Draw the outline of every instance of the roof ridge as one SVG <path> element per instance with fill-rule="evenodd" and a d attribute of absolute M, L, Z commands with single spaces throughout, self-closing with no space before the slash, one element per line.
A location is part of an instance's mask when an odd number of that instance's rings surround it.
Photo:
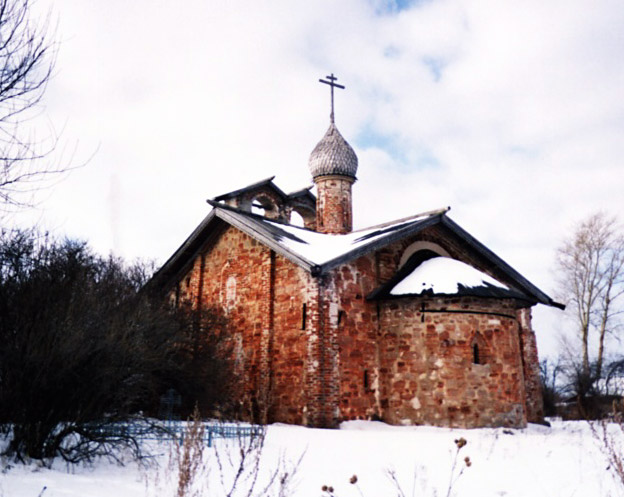
<path fill-rule="evenodd" d="M 371 226 L 352 231 L 351 233 L 356 233 L 366 231 L 373 229 L 377 229 L 387 227 L 399 223 L 406 222 L 410 220 L 415 219 L 419 217 L 430 216 L 444 214 L 452 209 L 448 206 L 420 213 L 390 221 L 376 225 Z"/>
<path fill-rule="evenodd" d="M 290 198 L 301 195 L 307 193 L 311 193 L 310 191 L 314 186 L 314 184 L 309 185 L 309 186 L 287 193 L 287 196 Z"/>
<path fill-rule="evenodd" d="M 249 217 L 262 221 L 273 223 L 280 225 L 286 226 L 291 228 L 303 230 L 308 232 L 319 233 L 315 231 L 310 229 L 303 226 L 299 226 L 277 219 L 270 219 L 265 216 L 233 206 L 219 202 L 218 202 L 213 199 L 206 199 L 206 202 L 215 209 L 221 209 L 234 212 Z"/>
<path fill-rule="evenodd" d="M 284 197 L 288 196 L 273 182 L 276 176 L 274 175 L 261 180 L 260 180 L 248 185 L 238 189 L 216 196 L 211 199 L 217 201 L 233 197 L 251 189 L 265 185 L 270 185 L 277 190 L 277 192 Z"/>

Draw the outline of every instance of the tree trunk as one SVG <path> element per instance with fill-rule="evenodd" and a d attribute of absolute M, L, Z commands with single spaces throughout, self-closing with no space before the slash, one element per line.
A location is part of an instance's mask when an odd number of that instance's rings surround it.
<path fill-rule="evenodd" d="M 590 374 L 590 370 L 588 348 L 589 324 L 589 318 L 587 314 L 584 314 L 583 321 L 581 331 L 582 353 L 582 373 L 585 378 L 589 378 Z"/>
<path fill-rule="evenodd" d="M 604 351 L 604 345 L 605 337 L 607 329 L 607 325 L 609 314 L 609 303 L 608 292 L 607 297 L 602 312 L 599 331 L 599 343 L 597 359 L 596 364 L 596 378 L 599 379 L 602 377 L 602 371 Z M 610 292 L 610 288 L 606 291 Z"/>

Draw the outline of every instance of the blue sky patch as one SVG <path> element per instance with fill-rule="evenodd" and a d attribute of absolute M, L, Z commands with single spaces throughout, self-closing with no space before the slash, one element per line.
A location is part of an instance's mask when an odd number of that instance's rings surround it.
<path fill-rule="evenodd" d="M 536 159 L 541 155 L 538 149 L 534 147 L 530 147 L 518 145 L 507 148 L 507 152 L 512 155 L 519 156 L 524 158 L 534 160 Z"/>
<path fill-rule="evenodd" d="M 428 68 L 435 82 L 441 81 L 443 71 L 448 63 L 441 58 L 431 57 L 423 57 L 422 61 L 424 65 Z"/>
<path fill-rule="evenodd" d="M 375 7 L 376 12 L 379 14 L 396 14 L 402 11 L 407 10 L 414 6 L 425 3 L 432 0 L 373 0 L 372 2 Z"/>
<path fill-rule="evenodd" d="M 396 169 L 409 172 L 415 168 L 421 169 L 436 168 L 440 166 L 438 159 L 428 150 L 424 148 L 419 148 L 415 149 L 407 147 L 399 135 L 393 134 L 386 134 L 378 132 L 369 124 L 359 132 L 353 143 L 360 149 L 378 148 L 388 154 L 395 161 Z"/>
<path fill-rule="evenodd" d="M 397 59 L 401 54 L 401 50 L 397 47 L 393 45 L 389 45 L 384 49 L 383 53 L 384 57 L 391 59 Z"/>
<path fill-rule="evenodd" d="M 356 146 L 363 149 L 376 148 L 383 150 L 395 160 L 402 162 L 407 158 L 404 149 L 400 146 L 398 137 L 394 135 L 379 133 L 368 124 L 359 132 L 354 141 Z"/>

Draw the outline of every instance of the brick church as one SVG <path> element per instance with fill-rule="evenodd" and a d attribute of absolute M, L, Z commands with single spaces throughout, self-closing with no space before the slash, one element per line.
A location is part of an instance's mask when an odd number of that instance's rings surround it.
<path fill-rule="evenodd" d="M 208 200 L 212 210 L 152 279 L 174 304 L 189 302 L 197 308 L 218 307 L 228 316 L 237 369 L 258 401 L 266 404 L 269 421 L 335 428 L 342 420 L 379 419 L 392 424 L 467 427 L 503 426 L 518 427 L 543 419 L 536 338 L 531 325 L 531 307 L 537 304 L 562 307 L 450 219 L 447 209 L 434 210 L 360 230 L 352 231 L 352 191 L 358 168 L 357 155 L 335 126 L 332 91 L 338 86 L 333 75 L 328 77 L 332 92 L 332 109 L 328 130 L 311 153 L 308 164 L 317 195 L 308 188 L 286 194 L 270 178 Z M 303 219 L 303 227 L 289 223 L 294 212 Z"/>

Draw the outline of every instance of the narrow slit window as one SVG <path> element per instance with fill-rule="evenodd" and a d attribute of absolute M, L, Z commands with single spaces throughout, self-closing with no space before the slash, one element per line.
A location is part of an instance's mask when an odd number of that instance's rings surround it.
<path fill-rule="evenodd" d="M 478 344 L 474 344 L 473 347 L 473 363 L 476 364 L 481 364 L 480 360 L 479 349 L 479 348 Z"/>
<path fill-rule="evenodd" d="M 339 326 L 342 322 L 344 317 L 345 312 L 342 310 L 341 309 L 338 313 L 337 323 Z"/>
<path fill-rule="evenodd" d="M 369 389 L 369 379 L 368 370 L 364 370 L 363 375 L 363 379 L 364 389 L 367 390 Z"/>
<path fill-rule="evenodd" d="M 306 323 L 307 311 L 307 307 L 305 303 L 304 303 L 302 307 L 302 320 L 301 329 L 304 330 L 306 329 Z"/>

